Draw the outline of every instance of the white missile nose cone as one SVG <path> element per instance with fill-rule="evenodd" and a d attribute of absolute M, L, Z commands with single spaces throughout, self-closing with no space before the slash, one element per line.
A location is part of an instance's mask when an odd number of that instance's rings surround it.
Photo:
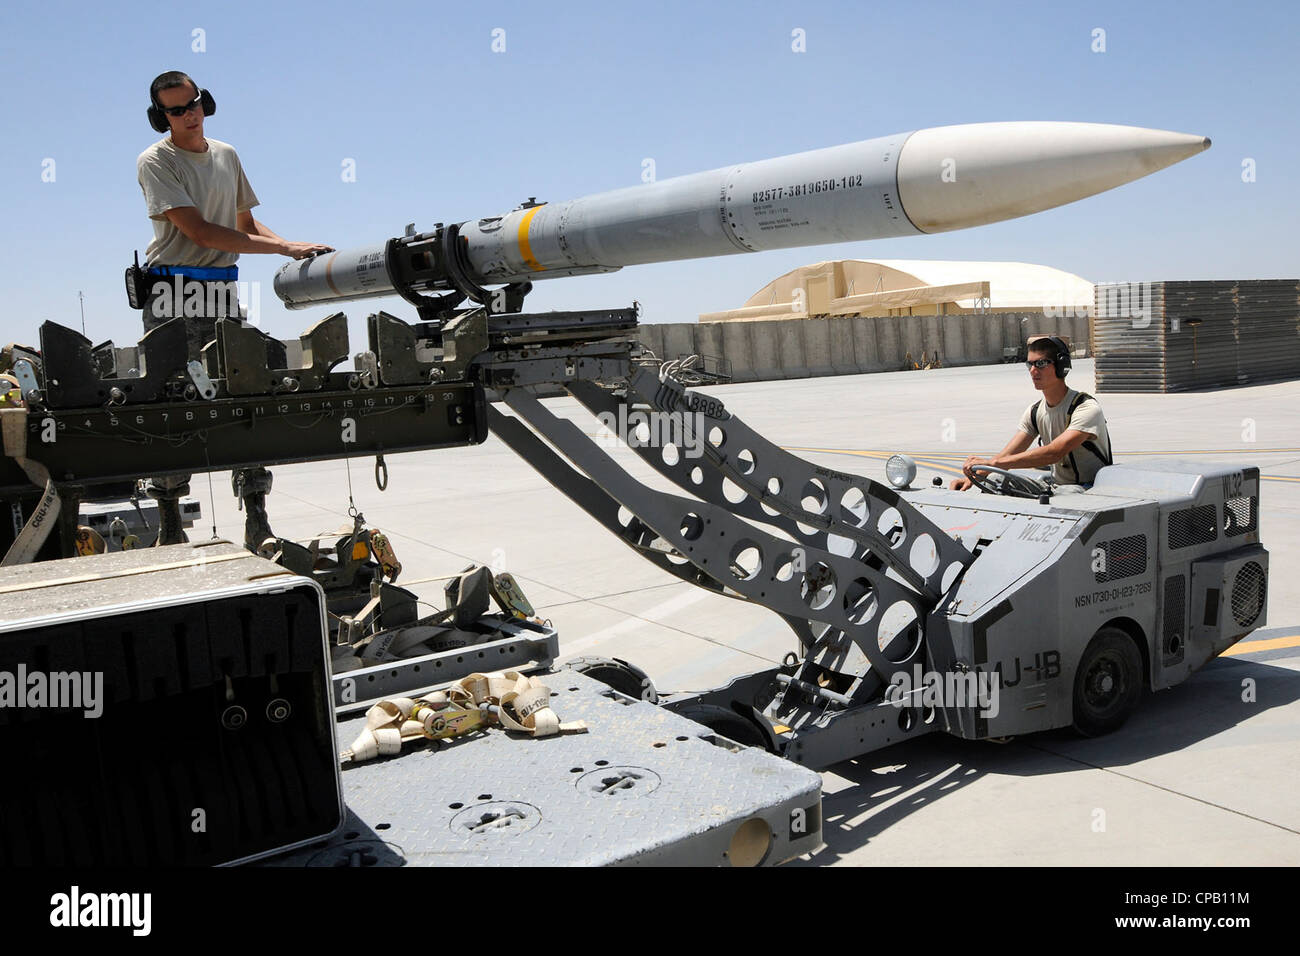
<path fill-rule="evenodd" d="M 1153 173 L 1209 148 L 1209 138 L 1168 131 L 1103 124 L 1046 122 L 1011 122 L 963 125 L 919 130 L 907 139 L 898 157 L 898 194 L 907 217 L 922 232 L 933 233 L 977 226 L 1036 213 L 1108 190 Z"/>

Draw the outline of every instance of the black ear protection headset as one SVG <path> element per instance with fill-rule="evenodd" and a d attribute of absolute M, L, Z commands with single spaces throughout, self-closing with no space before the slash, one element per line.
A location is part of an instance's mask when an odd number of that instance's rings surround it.
<path fill-rule="evenodd" d="M 1030 348 L 1037 349 L 1041 351 L 1049 351 L 1043 346 L 1049 346 L 1052 353 L 1052 359 L 1055 369 L 1058 378 L 1064 379 L 1066 375 L 1072 366 L 1072 362 L 1069 349 L 1064 340 L 1056 336 L 1043 336 L 1030 343 Z"/>
<path fill-rule="evenodd" d="M 1072 361 L 1069 348 L 1061 337 L 1051 336 L 1048 340 L 1054 345 L 1056 352 L 1054 359 L 1055 368 L 1058 378 L 1064 379 L 1072 366 Z"/>
<path fill-rule="evenodd" d="M 151 84 L 151 104 L 146 111 L 151 127 L 159 133 L 166 133 L 171 129 L 164 109 L 158 101 Z M 214 99 L 207 89 L 197 89 L 204 117 L 213 115 L 216 109 Z"/>

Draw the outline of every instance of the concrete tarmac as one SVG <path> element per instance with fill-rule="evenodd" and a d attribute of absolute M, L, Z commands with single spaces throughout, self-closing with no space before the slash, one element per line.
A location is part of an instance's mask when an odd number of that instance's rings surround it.
<path fill-rule="evenodd" d="M 1193 394 L 1100 396 L 1119 462 L 1173 456 L 1260 466 L 1262 543 L 1271 551 L 1267 624 L 1180 686 L 1145 698 L 1136 715 L 1116 735 L 1090 740 L 1059 730 L 997 744 L 930 735 L 839 764 L 824 773 L 824 848 L 801 862 L 808 865 L 1272 865 L 1300 863 L 1300 548 L 1300 381 Z M 443 578 L 479 561 L 512 571 L 536 608 L 561 634 L 562 655 L 620 656 L 644 667 L 663 691 L 702 689 L 778 661 L 796 642 L 778 616 L 760 607 L 710 594 L 667 576 L 599 527 L 493 436 L 483 446 L 389 457 L 390 487 L 378 492 L 370 459 L 350 464 L 351 495 L 370 525 L 390 534 L 405 569 L 399 581 L 441 608 Z M 884 459 L 899 450 L 919 459 L 918 484 L 955 475 L 967 454 L 997 452 L 1013 435 L 1021 413 L 1037 396 L 1022 365 L 1001 365 L 744 384 L 709 389 L 769 439 L 817 463 L 884 481 Z M 277 468 L 269 509 L 276 533 L 299 540 L 348 527 L 349 466 L 334 462 Z M 209 536 L 214 513 L 220 536 L 240 541 L 243 526 L 226 475 L 215 474 L 212 500 L 203 475 L 191 483 L 206 515 L 190 539 Z M 624 447 L 611 452 L 633 474 L 653 487 L 671 487 Z M 547 403 L 595 436 L 598 425 L 574 400 L 559 397 Z M 1092 361 L 1079 360 L 1069 384 L 1095 394 Z"/>

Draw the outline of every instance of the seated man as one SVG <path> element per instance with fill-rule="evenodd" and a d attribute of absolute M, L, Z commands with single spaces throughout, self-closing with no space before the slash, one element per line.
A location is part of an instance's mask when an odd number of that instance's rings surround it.
<path fill-rule="evenodd" d="M 1091 395 L 1068 388 L 1064 379 L 1071 366 L 1068 347 L 1063 340 L 1054 336 L 1037 338 L 1029 343 L 1027 364 L 1035 388 L 1042 392 L 1042 398 L 1028 408 L 1022 417 L 1018 431 L 999 454 L 990 459 L 970 455 L 963 465 L 964 477 L 953 480 L 949 487 L 954 490 L 966 490 L 972 486 L 970 475 L 973 466 L 983 464 L 1004 469 L 1052 466 L 1053 476 L 1058 485 L 1090 485 L 1101 468 L 1112 463 L 1111 445 L 1104 416 L 1098 402 Z M 1036 436 L 1041 447 L 1029 450 Z"/>

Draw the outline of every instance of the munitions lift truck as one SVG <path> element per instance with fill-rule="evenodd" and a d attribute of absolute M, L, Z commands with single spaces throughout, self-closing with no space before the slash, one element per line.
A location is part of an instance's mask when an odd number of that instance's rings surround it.
<path fill-rule="evenodd" d="M 369 317 L 370 345 L 351 374 L 331 370 L 348 355 L 345 318 L 336 313 L 286 347 L 302 366 L 265 369 L 270 340 L 260 331 L 222 319 L 200 362 L 184 362 L 183 330 L 160 326 L 132 350 L 96 345 L 53 322 L 43 325 L 41 356 L 18 369 L 29 414 L 27 451 L 75 497 L 77 487 L 132 476 L 367 455 L 481 442 L 489 429 L 604 527 L 668 574 L 721 595 L 762 605 L 782 616 L 797 646 L 780 665 L 737 677 L 721 688 L 665 700 L 663 706 L 729 739 L 816 769 L 934 730 L 970 739 L 1001 738 L 1071 725 L 1091 735 L 1118 728 L 1144 691 L 1172 687 L 1265 621 L 1268 554 L 1259 541 L 1259 470 L 1174 461 L 1105 467 L 1088 491 L 1055 490 L 1017 474 L 989 469 L 978 481 L 985 495 L 894 487 L 809 463 L 763 439 L 713 395 L 689 390 L 674 378 L 674 364 L 643 353 L 635 338 L 637 309 L 497 315 L 484 308 L 432 313 L 417 301 L 423 321 L 412 325 L 382 311 Z M 673 417 L 684 440 L 650 447 L 633 431 L 619 437 L 682 493 L 658 492 L 635 479 L 573 423 L 555 416 L 528 387 L 558 383 L 602 421 L 638 422 L 637 412 Z M 655 699 L 648 677 L 626 661 L 578 661 L 576 669 L 636 698 Z M 926 674 L 967 689 L 997 679 L 998 707 L 974 694 L 931 698 L 906 682 Z M 7 459 L 0 485 L 16 508 L 34 501 L 32 483 Z M 350 446 L 339 445 L 339 424 L 350 417 L 357 425 Z M 60 441 L 41 443 L 52 421 Z M 488 404 L 489 389 L 513 415 Z M 702 457 L 684 456 L 701 437 Z M 407 674 L 391 690 L 411 690 Z"/>

